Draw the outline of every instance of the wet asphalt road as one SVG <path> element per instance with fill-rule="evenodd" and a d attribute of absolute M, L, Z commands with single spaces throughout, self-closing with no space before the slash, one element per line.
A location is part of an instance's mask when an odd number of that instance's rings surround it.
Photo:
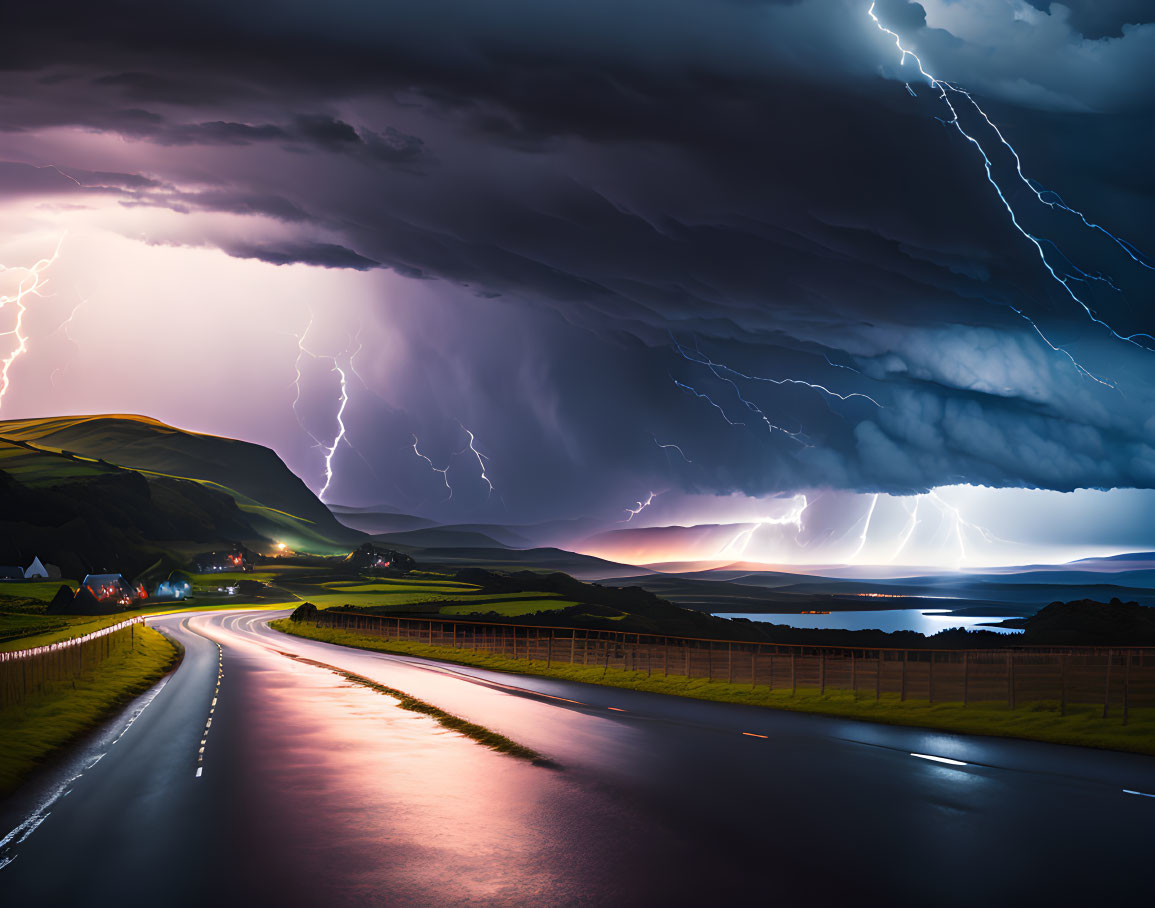
<path fill-rule="evenodd" d="M 1027 905 L 1110 904 L 1149 896 L 1155 799 L 1155 759 L 1000 739 L 970 738 L 509 675 L 326 645 L 269 630 L 270 613 L 219 612 L 163 617 L 150 622 L 185 645 L 185 660 L 174 674 L 89 741 L 64 765 L 0 807 L 10 837 L 0 847 L 0 905 L 681 905 L 762 904 L 790 897 L 814 905 Z M 295 656 L 350 671 L 413 694 L 536 749 L 558 765 L 545 768 L 492 752 L 421 715 L 399 710 L 391 699 Z"/>

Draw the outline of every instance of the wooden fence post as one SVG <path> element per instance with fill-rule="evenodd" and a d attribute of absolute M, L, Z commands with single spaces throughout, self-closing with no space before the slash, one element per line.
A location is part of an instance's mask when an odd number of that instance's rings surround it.
<path fill-rule="evenodd" d="M 1060 679 L 1060 715 L 1066 716 L 1067 700 L 1067 657 L 1064 653 L 1059 655 Z"/>
<path fill-rule="evenodd" d="M 1123 725 L 1128 725 L 1129 709 L 1129 680 L 1132 655 L 1129 650 L 1126 655 L 1126 659 L 1124 667 L 1123 694 Z"/>
<path fill-rule="evenodd" d="M 1102 718 L 1107 719 L 1109 712 L 1110 691 L 1111 679 L 1111 669 L 1113 658 L 1113 651 L 1108 649 L 1105 677 L 1104 702 Z"/>

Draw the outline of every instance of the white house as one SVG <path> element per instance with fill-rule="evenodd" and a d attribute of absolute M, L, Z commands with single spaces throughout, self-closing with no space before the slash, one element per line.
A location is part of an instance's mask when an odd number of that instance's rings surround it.
<path fill-rule="evenodd" d="M 38 556 L 37 556 L 24 572 L 25 579 L 49 579 L 49 572 L 42 563 Z"/>

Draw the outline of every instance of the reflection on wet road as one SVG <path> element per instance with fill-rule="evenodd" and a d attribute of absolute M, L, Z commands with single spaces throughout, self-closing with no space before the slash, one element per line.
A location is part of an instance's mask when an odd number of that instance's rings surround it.
<path fill-rule="evenodd" d="M 0 871 L 0 896 L 33 898 L 44 904 L 145 904 L 161 893 L 170 905 L 232 900 L 281 905 L 630 905 L 721 904 L 804 895 L 823 904 L 843 897 L 859 904 L 943 904 L 1035 902 L 1123 896 L 1142 883 L 1155 800 L 1126 792 L 1155 792 L 1155 761 L 1140 757 L 1009 741 L 951 736 L 511 675 L 341 648 L 270 631 L 269 613 L 233 612 L 159 618 L 154 623 L 186 645 L 186 660 L 152 702 L 97 762 L 53 797 L 9 805 L 7 831 L 32 813 L 42 819 Z M 560 768 L 546 768 L 493 752 L 332 671 L 290 658 L 290 654 L 357 673 L 500 732 L 556 761 Z M 1054 873 L 1056 865 L 1084 866 L 1088 860 L 1110 861 L 1112 873 L 1070 877 Z"/>

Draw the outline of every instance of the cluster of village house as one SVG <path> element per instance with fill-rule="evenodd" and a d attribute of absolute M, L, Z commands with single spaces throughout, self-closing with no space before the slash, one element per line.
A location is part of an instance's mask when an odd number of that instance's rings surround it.
<path fill-rule="evenodd" d="M 118 573 L 87 574 L 73 595 L 67 586 L 57 595 L 73 599 L 79 606 L 112 605 L 127 608 L 144 599 L 161 600 L 183 600 L 192 594 L 191 579 L 183 572 L 175 571 L 163 579 L 153 582 L 150 590 L 143 583 L 130 581 Z M 360 570 L 407 573 L 417 566 L 411 556 L 365 543 L 345 559 L 353 567 Z M 192 569 L 199 574 L 250 572 L 253 568 L 250 551 L 238 545 L 227 551 L 203 553 L 192 557 Z M 19 566 L 0 566 L 0 582 L 41 581 L 60 580 L 62 575 L 58 566 L 43 563 L 39 557 L 35 557 L 27 569 Z M 226 585 L 219 588 L 219 592 L 231 595 L 236 592 L 237 586 Z"/>
<path fill-rule="evenodd" d="M 191 580 L 181 572 L 173 572 L 165 578 L 154 583 L 151 590 L 142 583 L 132 583 L 120 573 L 87 574 L 74 593 L 74 599 L 128 607 L 144 599 L 167 600 L 182 600 L 192 593 Z M 245 551 L 239 550 L 203 553 L 194 557 L 193 566 L 197 573 L 245 572 L 253 569 Z M 58 566 L 43 563 L 39 557 L 34 557 L 28 568 L 0 565 L 0 581 L 12 582 L 61 580 L 62 574 Z M 235 586 L 222 587 L 221 592 L 235 593 Z"/>

